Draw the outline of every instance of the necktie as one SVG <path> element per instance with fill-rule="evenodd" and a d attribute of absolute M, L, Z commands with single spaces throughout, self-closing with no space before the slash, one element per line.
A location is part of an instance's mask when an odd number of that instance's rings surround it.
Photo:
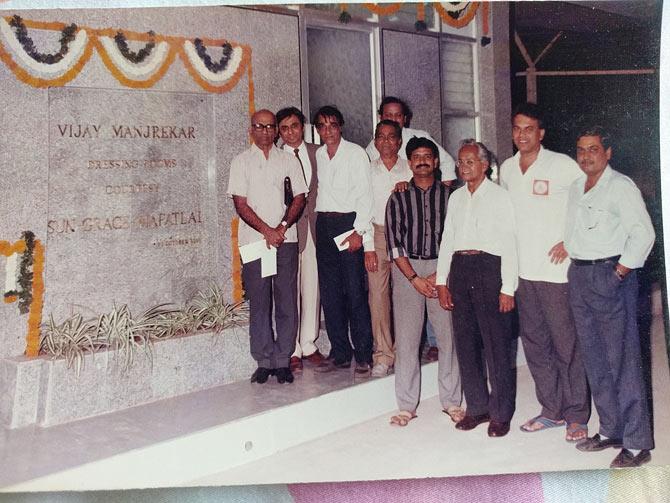
<path fill-rule="evenodd" d="M 295 148 L 293 151 L 300 164 L 305 182 L 307 184 L 306 176 L 305 174 L 304 167 L 301 160 L 299 156 L 299 148 Z"/>

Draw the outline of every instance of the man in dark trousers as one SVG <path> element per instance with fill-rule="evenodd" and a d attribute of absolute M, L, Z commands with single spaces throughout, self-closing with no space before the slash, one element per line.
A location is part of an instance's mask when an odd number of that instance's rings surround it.
<path fill-rule="evenodd" d="M 489 166 L 489 154 L 485 146 L 474 140 L 464 140 L 459 151 L 457 165 L 460 176 L 466 185 L 452 193 L 440 248 L 436 279 L 437 291 L 443 309 L 453 310 L 454 335 L 464 394 L 467 405 L 466 416 L 455 425 L 458 430 L 470 430 L 485 422 L 490 422 L 487 433 L 491 437 L 502 437 L 508 433 L 515 406 L 515 372 L 511 358 L 512 331 L 510 313 L 514 308 L 514 295 L 518 282 L 518 262 L 512 202 L 507 191 L 485 177 Z M 489 392 L 486 377 L 492 386 Z"/>
<path fill-rule="evenodd" d="M 583 131 L 577 139 L 577 161 L 584 175 L 576 180 L 570 188 L 566 221 L 565 246 L 571 260 L 568 276 L 570 301 L 575 320 L 579 346 L 600 423 L 599 433 L 577 444 L 580 451 L 599 451 L 609 447 L 623 448 L 611 463 L 610 468 L 636 467 L 649 461 L 654 444 L 643 376 L 637 320 L 638 283 L 636 269 L 642 267 L 652 248 L 655 238 L 654 229 L 639 190 L 630 178 L 612 169 L 609 164 L 612 152 L 610 135 L 601 126 L 594 126 Z"/>
<path fill-rule="evenodd" d="M 227 194 L 232 196 L 235 208 L 242 221 L 239 227 L 239 247 L 264 241 L 261 246 L 276 248 L 276 274 L 263 277 L 262 258 L 243 264 L 242 275 L 250 306 L 250 348 L 252 356 L 257 362 L 258 367 L 251 377 L 251 382 L 265 383 L 270 375 L 275 374 L 279 383 L 293 382 L 293 376 L 289 368 L 290 356 L 294 349 L 297 326 L 297 289 L 296 282 L 298 253 L 297 234 L 294 226 L 304 206 L 307 189 L 301 167 L 295 156 L 279 149 L 274 144 L 277 127 L 275 116 L 268 110 L 260 110 L 253 114 L 249 131 L 254 143 L 232 160 Z M 290 178 L 294 198 L 289 207 L 285 207 L 285 180 Z M 272 316 L 273 310 L 275 315 L 276 341 L 273 333 Z"/>

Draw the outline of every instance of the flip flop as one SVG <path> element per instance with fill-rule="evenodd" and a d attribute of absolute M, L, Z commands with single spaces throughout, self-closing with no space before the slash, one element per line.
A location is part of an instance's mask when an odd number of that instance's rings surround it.
<path fill-rule="evenodd" d="M 454 423 L 458 423 L 464 418 L 466 414 L 464 410 L 459 406 L 453 405 L 446 408 L 448 409 L 443 409 L 443 413 L 447 414 Z"/>
<path fill-rule="evenodd" d="M 403 427 L 407 426 L 410 421 L 418 416 L 408 411 L 401 411 L 396 415 L 392 416 L 390 419 L 390 425 L 394 426 Z"/>
<path fill-rule="evenodd" d="M 588 437 L 588 428 L 586 424 L 576 423 L 569 423 L 566 427 L 566 436 L 565 438 L 567 442 L 578 442 L 584 440 Z"/>
<path fill-rule="evenodd" d="M 524 424 L 519 427 L 521 431 L 530 433 L 534 432 L 541 431 L 551 428 L 559 427 L 565 424 L 565 420 L 553 420 L 545 417 L 541 415 L 539 415 L 524 423 Z M 539 424 L 540 426 L 536 428 L 532 428 L 534 424 Z"/>

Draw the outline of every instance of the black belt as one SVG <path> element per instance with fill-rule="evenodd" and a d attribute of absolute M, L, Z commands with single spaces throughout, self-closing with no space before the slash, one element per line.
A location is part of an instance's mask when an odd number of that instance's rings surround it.
<path fill-rule="evenodd" d="M 465 255 L 467 256 L 472 255 L 476 255 L 485 254 L 486 252 L 479 250 L 458 250 L 453 252 L 454 255 Z"/>
<path fill-rule="evenodd" d="M 318 214 L 323 216 L 326 217 L 340 217 L 349 216 L 353 214 L 355 214 L 355 212 L 342 213 L 343 212 L 327 212 L 319 211 Z"/>
<path fill-rule="evenodd" d="M 592 265 L 609 262 L 616 262 L 620 258 L 620 254 L 616 256 L 607 257 L 605 258 L 588 260 L 582 259 L 571 259 L 572 263 L 577 266 L 585 266 Z"/>
<path fill-rule="evenodd" d="M 437 256 L 426 256 L 428 257 L 417 255 L 411 254 L 407 254 L 410 259 L 419 260 L 434 260 L 438 258 Z"/>

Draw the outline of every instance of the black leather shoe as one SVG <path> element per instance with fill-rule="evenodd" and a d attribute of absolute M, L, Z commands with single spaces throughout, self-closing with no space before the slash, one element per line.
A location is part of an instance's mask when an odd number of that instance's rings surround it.
<path fill-rule="evenodd" d="M 600 434 L 596 434 L 592 437 L 590 437 L 576 444 L 576 448 L 581 451 L 587 452 L 591 452 L 600 451 L 610 447 L 615 448 L 623 448 L 622 439 L 614 439 L 610 438 L 606 439 L 601 439 Z"/>
<path fill-rule="evenodd" d="M 637 467 L 650 461 L 651 459 L 651 455 L 649 450 L 641 450 L 637 455 L 633 455 L 628 449 L 623 448 L 610 465 L 610 468 L 624 468 Z"/>
<path fill-rule="evenodd" d="M 264 384 L 268 380 L 269 376 L 273 374 L 273 370 L 268 368 L 262 367 L 258 367 L 254 372 L 251 377 L 251 383 L 255 382 L 260 384 Z"/>
<path fill-rule="evenodd" d="M 294 377 L 289 367 L 285 367 L 283 368 L 279 368 L 275 370 L 275 374 L 278 383 L 282 384 L 286 382 L 291 384 L 294 380 Z"/>
<path fill-rule="evenodd" d="M 490 421 L 490 417 L 489 414 L 483 414 L 481 415 L 469 416 L 467 415 L 460 421 L 455 425 L 456 429 L 464 431 L 472 430 L 479 425 L 486 422 Z"/>
<path fill-rule="evenodd" d="M 491 421 L 488 427 L 488 431 L 487 432 L 489 437 L 503 437 L 509 432 L 510 428 L 510 422 L 505 422 Z"/>

